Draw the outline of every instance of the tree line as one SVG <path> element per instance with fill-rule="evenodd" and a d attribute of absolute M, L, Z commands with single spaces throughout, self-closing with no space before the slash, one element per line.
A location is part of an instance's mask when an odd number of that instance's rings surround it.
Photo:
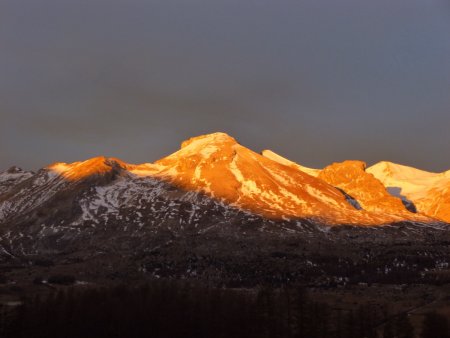
<path fill-rule="evenodd" d="M 143 337 L 150 338 L 212 338 L 270 338 L 274 337 L 289 338 L 378 338 L 404 338 L 415 337 L 414 329 L 406 315 L 389 318 L 385 310 L 373 305 L 366 305 L 348 310 L 336 309 L 324 303 L 313 300 L 302 287 L 288 287 L 275 289 L 271 287 L 262 287 L 251 290 L 239 290 L 216 288 L 179 281 L 154 281 L 138 286 L 120 286 L 96 288 L 62 288 L 57 292 L 44 297 L 35 297 L 31 299 L 24 299 L 24 303 L 13 310 L 1 312 L 0 325 L 0 337 L 19 338 L 31 337 L 38 338 L 94 338 L 139 338 Z M 448 338 L 448 324 L 444 317 L 432 314 L 425 319 L 421 337 Z"/>

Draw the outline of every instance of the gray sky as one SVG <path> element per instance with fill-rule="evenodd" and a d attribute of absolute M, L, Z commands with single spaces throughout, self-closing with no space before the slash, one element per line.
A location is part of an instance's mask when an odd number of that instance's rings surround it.
<path fill-rule="evenodd" d="M 258 151 L 268 148 L 304 165 L 318 167 L 346 159 L 361 159 L 371 164 L 383 159 L 436 171 L 450 170 L 450 2 L 446 0 L 295 0 L 289 1 L 145 0 L 1 0 L 0 6 L 0 171 L 14 164 L 33 170 L 55 161 L 76 161 L 98 155 L 115 156 L 132 163 L 151 162 L 176 150 L 182 140 L 192 136 L 217 131 L 228 132 L 242 144 Z"/>

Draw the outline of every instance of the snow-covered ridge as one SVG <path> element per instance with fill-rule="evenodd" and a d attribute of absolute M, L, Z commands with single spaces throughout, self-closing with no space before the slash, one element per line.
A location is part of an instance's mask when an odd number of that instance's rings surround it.
<path fill-rule="evenodd" d="M 276 153 L 270 150 L 263 150 L 262 152 L 262 156 L 277 162 L 284 165 L 299 169 L 299 170 L 304 172 L 312 176 L 316 177 L 319 175 L 320 169 L 315 169 L 303 166 L 300 165 L 287 159 Z"/>
<path fill-rule="evenodd" d="M 381 181 L 390 193 L 414 204 L 417 210 L 432 217 L 436 217 L 443 220 L 450 222 L 450 170 L 442 173 L 434 173 L 390 162 L 383 161 L 376 164 L 367 169 L 368 172 L 374 175 L 377 179 Z"/>

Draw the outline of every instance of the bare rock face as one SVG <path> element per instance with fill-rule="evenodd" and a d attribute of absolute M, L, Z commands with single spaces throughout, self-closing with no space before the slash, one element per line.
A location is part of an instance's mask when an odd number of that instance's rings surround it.
<path fill-rule="evenodd" d="M 400 216 L 407 218 L 412 218 L 414 217 L 405 207 L 400 198 L 390 195 L 382 183 L 371 174 L 366 172 L 366 164 L 361 161 L 346 161 L 339 163 L 335 163 L 324 168 L 320 173 L 318 177 L 328 183 L 339 188 L 356 200 L 363 209 L 368 211 Z"/>
<path fill-rule="evenodd" d="M 14 166 L 3 172 L 0 172 L 0 197 L 14 186 L 17 185 L 31 177 L 34 173 L 33 172 L 25 171 L 18 167 Z"/>
<path fill-rule="evenodd" d="M 428 201 L 419 201 L 418 205 L 422 210 L 426 210 L 426 213 L 436 218 L 450 223 L 450 183 L 443 187 L 436 187 L 430 190 L 428 194 Z"/>
<path fill-rule="evenodd" d="M 8 174 L 19 174 L 25 172 L 22 169 L 16 166 L 14 166 L 10 167 L 8 170 L 7 169 L 5 173 Z"/>

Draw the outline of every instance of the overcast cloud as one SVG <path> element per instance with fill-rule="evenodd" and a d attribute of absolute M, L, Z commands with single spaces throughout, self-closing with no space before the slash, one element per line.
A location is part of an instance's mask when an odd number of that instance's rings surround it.
<path fill-rule="evenodd" d="M 347 159 L 360 159 L 372 164 L 383 159 L 436 171 L 450 170 L 450 6 L 447 1 L 399 0 L 212 1 L 64 0 L 2 0 L 0 6 L 0 170 L 15 165 L 35 169 L 55 161 L 71 162 L 99 155 L 114 156 L 133 163 L 151 162 L 176 150 L 182 140 L 192 136 L 217 131 L 228 132 L 242 144 L 258 151 L 268 148 L 304 165 L 318 167 Z"/>

